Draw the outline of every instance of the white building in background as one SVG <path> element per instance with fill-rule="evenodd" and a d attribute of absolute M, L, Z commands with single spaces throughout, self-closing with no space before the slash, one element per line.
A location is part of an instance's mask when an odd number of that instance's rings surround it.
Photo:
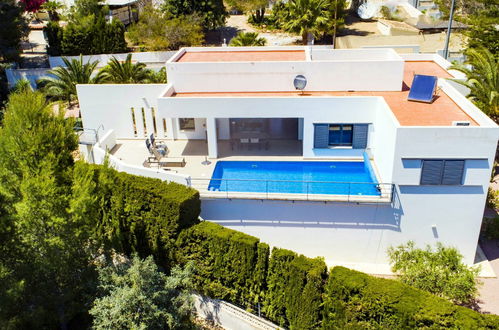
<path fill-rule="evenodd" d="M 169 84 L 155 85 L 81 85 L 77 87 L 85 133 L 82 137 L 82 151 L 89 161 L 101 163 L 107 150 L 112 165 L 122 171 L 186 184 L 200 190 L 203 218 L 255 236 L 271 245 L 291 249 L 311 257 L 324 256 L 328 265 L 341 264 L 370 272 L 386 272 L 386 248 L 413 240 L 420 246 L 438 242 L 458 248 L 468 264 L 473 263 L 499 134 L 498 126 L 458 92 L 446 79 L 459 76 L 446 70 L 450 64 L 437 55 L 409 54 L 399 55 L 391 49 L 336 50 L 310 47 L 277 47 L 239 48 L 183 48 L 166 63 Z M 432 104 L 407 100 L 413 77 L 417 74 L 438 76 L 438 90 Z M 151 156 L 144 142 L 153 133 L 168 146 L 169 152 L 162 164 L 146 161 Z M 360 164 L 370 181 L 361 190 L 355 172 Z M 334 179 L 315 180 L 314 166 L 329 166 L 323 174 Z M 305 76 L 307 84 L 303 91 L 295 91 L 294 80 L 297 75 Z M 298 180 L 286 170 L 313 166 Z M 229 165 L 251 168 L 229 178 Z M 264 172 L 265 162 L 274 162 L 270 171 Z M 340 168 L 347 173 L 344 177 L 336 175 Z"/>

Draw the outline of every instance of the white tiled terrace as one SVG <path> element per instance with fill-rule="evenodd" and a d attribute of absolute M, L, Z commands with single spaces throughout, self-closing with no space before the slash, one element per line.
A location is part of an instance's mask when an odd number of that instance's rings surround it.
<path fill-rule="evenodd" d="M 365 202 L 370 203 L 389 202 L 391 198 L 391 187 L 381 185 L 382 196 L 358 196 L 311 194 L 259 193 L 209 191 L 208 187 L 214 169 L 218 160 L 237 161 L 303 161 L 301 141 L 293 140 L 272 140 L 268 149 L 255 147 L 250 149 L 244 148 L 232 148 L 230 142 L 225 140 L 218 140 L 219 159 L 208 159 L 207 141 L 203 140 L 189 140 L 165 141 L 157 140 L 164 143 L 168 146 L 169 152 L 168 157 L 185 158 L 185 167 L 161 167 L 165 171 L 187 175 L 191 177 L 191 186 L 199 190 L 202 198 L 229 198 L 295 200 L 355 202 Z M 112 155 L 122 161 L 135 166 L 147 166 L 146 161 L 149 155 L 144 140 L 117 140 L 117 144 L 111 151 Z M 364 161 L 359 157 L 351 158 L 327 159 L 331 161 Z M 157 168 L 153 164 L 151 168 Z M 325 159 L 314 159 L 320 161 Z"/>

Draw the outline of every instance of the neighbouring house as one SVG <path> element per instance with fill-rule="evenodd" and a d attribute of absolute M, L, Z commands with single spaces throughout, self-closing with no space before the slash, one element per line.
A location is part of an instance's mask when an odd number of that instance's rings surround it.
<path fill-rule="evenodd" d="M 110 164 L 119 170 L 192 186 L 200 191 L 203 218 L 255 236 L 271 245 L 291 249 L 311 257 L 323 256 L 329 265 L 340 264 L 373 273 L 388 271 L 386 248 L 413 240 L 420 246 L 438 242 L 458 248 L 469 265 L 474 261 L 485 202 L 499 134 L 499 127 L 453 87 L 448 78 L 462 78 L 459 73 L 446 70 L 451 64 L 435 54 L 398 54 L 392 49 L 358 49 L 338 50 L 322 47 L 258 47 L 184 48 L 166 62 L 169 84 L 77 85 L 83 124 L 80 151 L 89 162 L 102 163 L 107 153 Z M 414 93 L 430 94 L 430 100 L 409 101 Z M 157 148 L 151 146 L 150 135 L 155 134 Z"/>

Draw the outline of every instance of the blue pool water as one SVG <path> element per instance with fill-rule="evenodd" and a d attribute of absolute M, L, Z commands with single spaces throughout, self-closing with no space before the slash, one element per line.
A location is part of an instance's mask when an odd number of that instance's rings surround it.
<path fill-rule="evenodd" d="M 219 161 L 214 169 L 208 190 L 215 191 L 286 193 L 348 195 L 358 195 L 379 196 L 378 184 L 367 159 L 363 162 L 331 162 L 315 161 L 311 162 L 299 161 L 292 162 L 288 161 Z"/>

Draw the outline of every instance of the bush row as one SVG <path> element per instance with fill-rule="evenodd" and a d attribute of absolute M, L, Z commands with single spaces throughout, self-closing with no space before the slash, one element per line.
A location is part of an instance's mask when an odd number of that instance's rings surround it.
<path fill-rule="evenodd" d="M 131 175 L 103 166 L 79 163 L 75 170 L 79 176 L 86 175 L 91 177 L 93 182 L 91 194 L 94 198 L 93 205 L 89 210 L 96 219 L 101 219 L 96 232 L 97 236 L 112 247 L 127 254 L 136 252 L 143 257 L 153 254 L 162 265 L 168 268 L 171 260 L 173 248 L 178 235 L 182 230 L 199 222 L 200 204 L 198 191 L 176 183 L 167 183 L 161 180 Z"/>
<path fill-rule="evenodd" d="M 127 46 L 124 35 L 125 29 L 120 20 L 114 20 L 111 22 L 106 22 L 103 18 L 99 18 L 94 21 L 83 24 L 70 23 L 64 28 L 60 27 L 58 22 L 49 22 L 44 29 L 48 42 L 48 54 L 52 56 L 90 55 L 97 54 L 122 53 L 127 51 Z"/>
<path fill-rule="evenodd" d="M 364 328 L 403 329 L 427 328 L 480 329 L 499 329 L 499 316 L 481 314 L 467 308 L 455 305 L 443 299 L 395 280 L 386 279 L 373 277 L 363 273 L 342 267 L 336 267 L 331 270 L 326 286 L 324 298 L 324 316 L 322 326 L 327 329 L 342 328 Z"/>
<path fill-rule="evenodd" d="M 177 262 L 184 263 L 192 259 L 196 262 L 197 270 L 195 281 L 198 291 L 214 298 L 224 299 L 242 305 L 251 310 L 258 302 L 262 302 L 262 311 L 267 317 L 280 325 L 294 329 L 308 329 L 318 326 L 320 319 L 320 314 L 322 301 L 321 297 L 323 290 L 326 271 L 326 266 L 323 260 L 307 258 L 288 250 L 274 248 L 270 257 L 268 244 L 260 243 L 257 238 L 232 230 L 210 222 L 203 222 L 182 232 L 177 242 L 178 251 Z"/>
<path fill-rule="evenodd" d="M 398 281 L 373 277 L 366 274 L 341 267 L 333 268 L 328 277 L 325 262 L 319 258 L 311 259 L 288 250 L 273 248 L 270 257 L 268 246 L 256 238 L 221 226 L 210 222 L 202 222 L 181 233 L 178 239 L 176 261 L 182 263 L 192 260 L 196 263 L 198 272 L 195 278 L 197 289 L 202 293 L 215 298 L 223 299 L 242 305 L 251 310 L 256 302 L 261 302 L 263 315 L 281 326 L 293 329 L 312 329 L 316 328 L 331 329 L 359 328 L 380 329 L 430 328 L 491 329 L 499 329 L 499 317 L 481 314 L 466 308 L 458 306 L 428 293 L 411 287 Z"/>

